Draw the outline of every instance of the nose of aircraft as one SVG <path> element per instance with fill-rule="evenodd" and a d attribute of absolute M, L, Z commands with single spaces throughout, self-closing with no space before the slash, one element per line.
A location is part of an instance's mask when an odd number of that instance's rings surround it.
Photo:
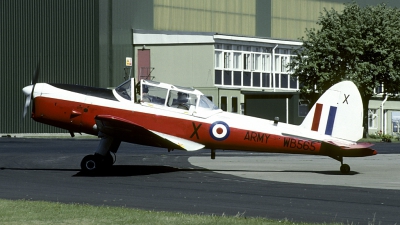
<path fill-rule="evenodd" d="M 22 89 L 23 93 L 27 96 L 29 95 L 30 97 L 31 94 L 33 89 L 33 85 L 29 85 L 27 86 Z"/>

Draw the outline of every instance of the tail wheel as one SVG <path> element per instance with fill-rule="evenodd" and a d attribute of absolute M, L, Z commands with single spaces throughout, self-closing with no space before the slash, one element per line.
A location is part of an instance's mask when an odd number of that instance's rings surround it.
<path fill-rule="evenodd" d="M 341 173 L 346 174 L 348 174 L 350 171 L 350 166 L 347 164 L 342 164 L 340 168 Z"/>

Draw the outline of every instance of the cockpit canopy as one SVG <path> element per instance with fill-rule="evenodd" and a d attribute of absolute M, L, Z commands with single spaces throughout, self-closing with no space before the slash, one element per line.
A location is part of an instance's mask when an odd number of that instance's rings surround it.
<path fill-rule="evenodd" d="M 192 105 L 198 110 L 218 110 L 218 107 L 198 90 L 191 88 L 172 85 L 164 83 L 146 80 L 141 80 L 140 85 L 136 86 L 137 90 L 136 91 L 140 96 L 138 99 L 138 101 L 145 104 L 149 104 L 162 106 L 181 109 L 189 110 Z M 133 80 L 127 80 L 116 88 L 115 87 L 115 91 L 122 97 L 128 100 L 132 101 L 134 94 L 132 90 Z"/>

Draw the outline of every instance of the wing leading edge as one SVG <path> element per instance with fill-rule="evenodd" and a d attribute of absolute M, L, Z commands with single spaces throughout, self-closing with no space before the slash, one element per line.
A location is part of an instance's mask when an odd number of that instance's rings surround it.
<path fill-rule="evenodd" d="M 178 137 L 155 131 L 146 128 L 131 121 L 118 117 L 110 115 L 97 115 L 95 119 L 98 130 L 107 135 L 115 137 L 127 142 L 158 147 L 164 147 L 170 149 L 176 149 L 190 151 L 194 151 L 199 150 L 205 147 L 204 145 L 191 141 Z"/>

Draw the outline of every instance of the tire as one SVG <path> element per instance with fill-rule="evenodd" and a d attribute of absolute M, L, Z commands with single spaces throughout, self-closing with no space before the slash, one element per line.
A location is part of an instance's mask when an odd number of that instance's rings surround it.
<path fill-rule="evenodd" d="M 340 170 L 342 174 L 348 174 L 350 171 L 350 166 L 347 164 L 343 164 L 342 166 L 341 164 Z"/>
<path fill-rule="evenodd" d="M 81 162 L 81 169 L 83 172 L 87 172 L 91 173 L 95 172 L 99 170 L 99 162 L 98 157 L 97 157 L 94 155 L 88 155 L 84 157 Z"/>

